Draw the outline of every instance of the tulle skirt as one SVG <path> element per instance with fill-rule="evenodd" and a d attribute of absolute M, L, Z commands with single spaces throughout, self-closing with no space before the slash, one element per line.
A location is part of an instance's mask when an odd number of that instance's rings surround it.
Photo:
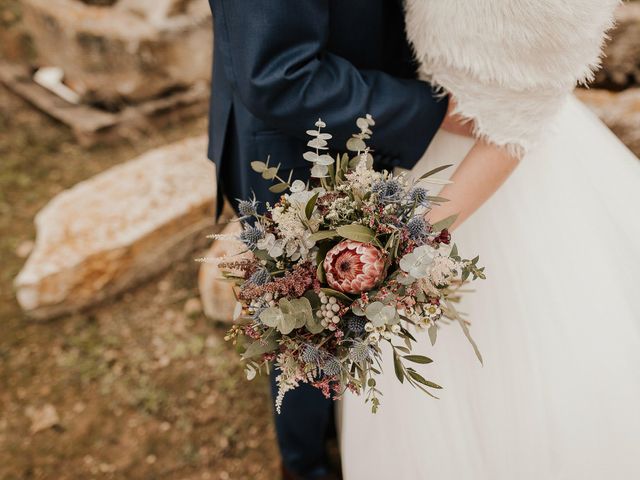
<path fill-rule="evenodd" d="M 422 334 L 417 351 L 435 360 L 419 371 L 444 387 L 437 401 L 396 381 L 389 352 L 385 352 L 385 371 L 378 383 L 383 395 L 380 411 L 374 415 L 360 397 L 347 395 L 341 406 L 341 444 L 344 475 L 347 480 L 399 479 L 404 480 L 585 480 L 594 479 L 628 480 L 640 478 L 640 224 L 640 162 L 595 116 L 571 96 L 540 146 L 524 158 L 515 173 L 496 194 L 453 235 L 462 255 L 479 256 L 489 278 L 475 283 L 473 293 L 467 294 L 460 307 L 472 322 L 471 331 L 485 359 L 481 367 L 457 324 L 442 326 L 435 347 Z M 438 165 L 459 162 L 471 146 L 471 140 L 440 132 L 413 172 L 418 175 Z"/>

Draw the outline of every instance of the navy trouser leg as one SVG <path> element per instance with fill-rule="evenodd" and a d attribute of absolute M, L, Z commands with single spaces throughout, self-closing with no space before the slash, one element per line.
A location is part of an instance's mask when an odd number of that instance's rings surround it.
<path fill-rule="evenodd" d="M 334 420 L 334 411 L 333 400 L 326 399 L 318 389 L 307 384 L 301 384 L 298 388 L 286 393 L 280 414 L 274 413 L 275 424 L 279 445 L 284 466 L 289 470 L 307 479 L 313 479 L 329 473 L 329 469 L 326 452 L 327 433 L 331 431 Z M 277 387 L 275 381 L 276 373 L 273 368 L 271 376 L 271 386 L 273 398 L 277 396 Z"/>

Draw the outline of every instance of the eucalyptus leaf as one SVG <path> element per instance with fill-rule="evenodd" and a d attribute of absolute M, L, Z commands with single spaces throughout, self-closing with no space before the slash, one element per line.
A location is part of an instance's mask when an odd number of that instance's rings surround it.
<path fill-rule="evenodd" d="M 273 193 L 282 193 L 288 189 L 289 188 L 289 184 L 285 183 L 279 183 L 269 187 L 269 191 Z"/>
<path fill-rule="evenodd" d="M 308 161 L 313 162 L 317 161 L 316 160 L 319 156 L 316 152 L 310 151 L 308 151 L 303 154 L 303 158 Z"/>
<path fill-rule="evenodd" d="M 242 359 L 246 360 L 263 354 L 271 352 L 277 348 L 277 342 L 274 335 L 271 335 L 265 338 L 254 342 L 250 344 L 242 355 Z"/>
<path fill-rule="evenodd" d="M 365 310 L 365 314 L 375 327 L 380 327 L 392 322 L 395 318 L 397 312 L 394 306 L 385 305 L 381 302 L 377 301 L 368 305 Z"/>
<path fill-rule="evenodd" d="M 346 146 L 347 149 L 354 152 L 360 152 L 365 150 L 366 149 L 366 145 L 362 139 L 354 137 L 352 137 L 347 141 Z"/>
<path fill-rule="evenodd" d="M 251 162 L 251 167 L 254 171 L 258 173 L 262 173 L 267 167 L 267 166 L 264 162 L 260 161 L 255 161 Z"/>
<path fill-rule="evenodd" d="M 279 167 L 269 167 L 262 171 L 262 178 L 266 180 L 271 180 L 275 178 L 277 176 Z"/>

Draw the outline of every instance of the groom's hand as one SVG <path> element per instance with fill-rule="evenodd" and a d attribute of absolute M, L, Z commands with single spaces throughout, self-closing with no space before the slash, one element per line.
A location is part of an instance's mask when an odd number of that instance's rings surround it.
<path fill-rule="evenodd" d="M 467 137 L 473 137 L 474 123 L 472 120 L 466 118 L 459 114 L 455 113 L 457 104 L 453 97 L 449 96 L 449 101 L 446 115 L 441 126 L 442 129 L 448 132 Z"/>

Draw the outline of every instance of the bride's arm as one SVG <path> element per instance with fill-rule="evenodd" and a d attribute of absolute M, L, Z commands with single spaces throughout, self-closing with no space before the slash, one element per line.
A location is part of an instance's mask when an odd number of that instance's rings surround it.
<path fill-rule="evenodd" d="M 453 183 L 446 185 L 438 195 L 450 200 L 433 208 L 428 215 L 430 221 L 435 222 L 452 215 L 458 215 L 455 222 L 449 230 L 453 230 L 477 210 L 505 181 L 517 166 L 520 159 L 505 148 L 494 145 L 482 140 L 478 140 L 463 160 L 451 178 Z"/>

